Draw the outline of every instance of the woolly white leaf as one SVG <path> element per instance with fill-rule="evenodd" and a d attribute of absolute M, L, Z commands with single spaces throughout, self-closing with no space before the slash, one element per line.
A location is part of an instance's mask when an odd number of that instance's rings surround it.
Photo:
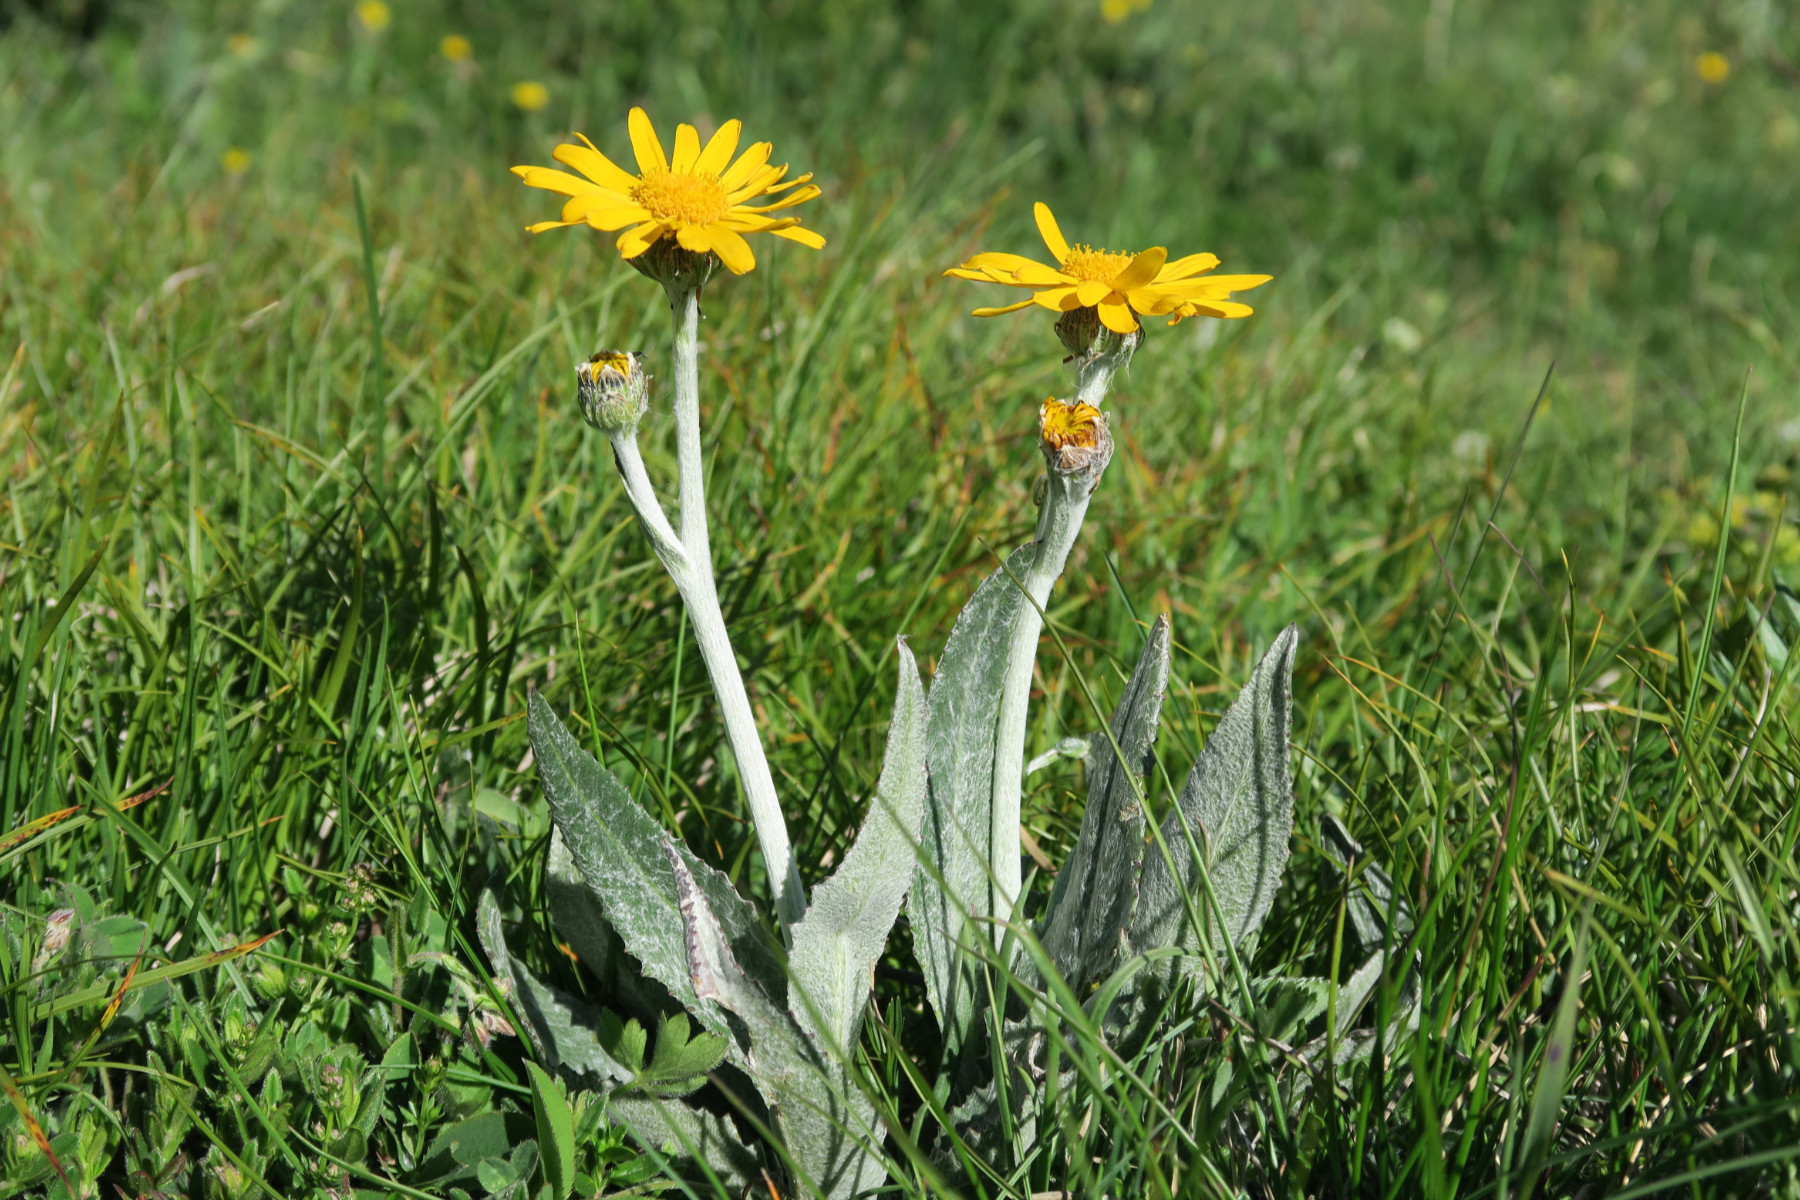
<path fill-rule="evenodd" d="M 921 840 L 921 857 L 907 906 L 916 948 L 925 976 L 928 997 L 937 1016 L 947 1052 L 955 1050 L 967 1036 L 979 1001 L 970 956 L 961 948 L 979 936 L 967 923 L 990 914 L 989 873 L 992 789 L 998 714 L 1010 639 L 1025 600 L 1015 580 L 1025 575 L 1035 558 L 1035 542 L 1014 551 L 1005 568 L 985 578 L 962 611 L 940 657 L 929 695 L 927 746 L 929 789 Z"/>
<path fill-rule="evenodd" d="M 1227 935 L 1237 945 L 1257 932 L 1271 907 L 1289 852 L 1293 802 L 1289 762 L 1290 678 L 1299 633 L 1292 625 L 1280 634 L 1213 732 L 1180 793 L 1177 811 L 1172 811 L 1160 827 L 1170 857 L 1154 845 L 1149 849 L 1130 941 L 1139 952 L 1170 945 L 1197 951 L 1200 941 L 1189 917 L 1189 902 L 1199 911 L 1206 905 L 1183 818 L 1206 858 L 1206 870 L 1220 910 L 1211 923 L 1214 945 Z"/>
<path fill-rule="evenodd" d="M 806 916 L 793 927 L 789 959 L 791 1008 L 798 1021 L 832 1058 L 846 1060 L 856 1043 L 871 988 L 872 971 L 883 950 L 913 877 L 920 826 L 926 799 L 926 701 L 913 656 L 903 642 L 898 646 L 899 678 L 882 773 L 855 843 L 834 875 L 814 890 Z"/>

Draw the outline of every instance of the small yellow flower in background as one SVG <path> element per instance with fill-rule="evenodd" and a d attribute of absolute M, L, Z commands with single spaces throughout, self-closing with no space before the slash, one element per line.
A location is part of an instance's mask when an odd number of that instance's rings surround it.
<path fill-rule="evenodd" d="M 355 10 L 357 18 L 364 28 L 373 33 L 378 33 L 386 29 L 391 21 L 391 12 L 389 5 L 380 0 L 359 0 Z"/>
<path fill-rule="evenodd" d="M 1134 13 L 1147 10 L 1150 6 L 1151 0 L 1101 0 L 1100 8 L 1103 19 L 1112 24 L 1121 23 Z"/>
<path fill-rule="evenodd" d="M 548 104 L 550 98 L 548 89 L 541 83 L 534 81 L 521 81 L 513 85 L 510 95 L 513 103 L 522 110 L 528 112 L 540 110 Z"/>
<path fill-rule="evenodd" d="M 233 146 L 224 151 L 220 158 L 220 165 L 229 175 L 240 175 L 247 171 L 252 163 L 252 157 L 246 150 Z"/>
<path fill-rule="evenodd" d="M 732 163 L 739 144 L 742 122 L 729 120 L 702 146 L 695 126 L 679 124 L 670 154 L 666 154 L 644 109 L 632 108 L 627 122 L 639 172 L 635 176 L 612 162 L 580 133 L 581 145 L 562 144 L 553 151 L 554 159 L 579 171 L 579 176 L 545 167 L 515 166 L 511 169 L 528 185 L 568 196 L 560 220 L 539 222 L 527 228 L 532 233 L 581 223 L 606 232 L 623 230 L 615 245 L 626 260 L 636 259 L 664 237 L 673 237 L 683 249 L 700 254 L 711 252 L 735 275 L 754 269 L 755 257 L 743 234 L 768 232 L 816 249 L 825 245 L 819 233 L 800 227 L 799 218 L 767 215 L 816 198 L 822 191 L 809 183 L 810 173 L 786 180 L 787 165 L 768 166 L 772 143 L 756 142 Z M 783 192 L 790 193 L 772 204 L 751 207 L 749 201 Z"/>
<path fill-rule="evenodd" d="M 468 38 L 457 34 L 450 34 L 443 37 L 440 42 L 440 52 L 444 58 L 452 62 L 462 62 L 472 58 L 473 48 Z"/>
<path fill-rule="evenodd" d="M 1730 61 L 1725 55 L 1716 51 L 1708 51 L 1697 56 L 1695 60 L 1695 70 L 1700 79 L 1708 85 L 1717 86 L 1722 84 L 1728 79 L 1731 69 Z"/>
<path fill-rule="evenodd" d="M 256 39 L 249 34 L 240 32 L 232 35 L 228 38 L 227 47 L 232 55 L 240 59 L 247 59 L 253 54 L 256 48 Z"/>
<path fill-rule="evenodd" d="M 1170 326 L 1195 315 L 1238 319 L 1252 314 L 1253 308 L 1230 299 L 1232 293 L 1258 287 L 1272 279 L 1269 275 L 1208 276 L 1220 260 L 1208 252 L 1168 262 L 1166 248 L 1153 247 L 1140 253 L 1114 252 L 1066 242 L 1048 206 L 1040 202 L 1033 207 L 1038 230 L 1058 264 L 1055 268 L 1018 255 L 993 252 L 977 254 L 962 265 L 944 272 L 947 276 L 1034 290 L 1030 298 L 1004 307 L 976 309 L 974 316 L 993 316 L 1013 312 L 1034 304 L 1058 313 L 1093 306 L 1101 322 L 1116 333 L 1127 334 L 1139 329 L 1139 316 L 1168 316 Z"/>

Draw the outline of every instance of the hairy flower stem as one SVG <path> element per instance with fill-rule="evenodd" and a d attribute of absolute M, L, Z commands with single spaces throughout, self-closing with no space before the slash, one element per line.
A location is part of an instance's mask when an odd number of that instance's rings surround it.
<path fill-rule="evenodd" d="M 698 403 L 698 288 L 669 287 L 676 328 L 674 343 L 674 391 L 680 532 L 671 526 L 656 498 L 639 454 L 634 428 L 610 435 L 616 462 L 626 490 L 657 555 L 676 586 L 689 614 L 696 642 L 709 675 L 748 802 L 774 896 L 776 912 L 784 925 L 792 925 L 805 914 L 806 903 L 776 790 L 720 606 L 711 564 Z"/>
<path fill-rule="evenodd" d="M 1018 583 L 1026 593 L 1027 603 L 1021 607 L 1009 641 L 997 723 L 990 815 L 991 912 L 996 922 L 994 932 L 996 948 L 1002 943 L 1022 885 L 1019 837 L 1029 697 L 1042 625 L 1042 612 L 1079 534 L 1091 496 L 1110 455 L 1110 439 L 1103 453 L 1081 470 L 1062 470 L 1052 463 L 1037 529 L 1035 558 Z M 1101 330 L 1093 339 L 1089 353 L 1077 354 L 1077 402 L 1098 407 L 1105 397 L 1115 372 L 1127 363 L 1142 334 L 1124 338 Z"/>

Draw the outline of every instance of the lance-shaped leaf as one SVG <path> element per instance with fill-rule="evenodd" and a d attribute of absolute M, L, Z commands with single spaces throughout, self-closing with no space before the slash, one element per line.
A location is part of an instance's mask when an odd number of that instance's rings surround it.
<path fill-rule="evenodd" d="M 552 1067 L 596 1076 L 607 1085 L 631 1080 L 633 1074 L 608 1055 L 597 1038 L 602 1019 L 601 1011 L 541 981 L 511 956 L 504 939 L 502 916 L 493 891 L 484 888 L 477 903 L 477 937 L 494 970 L 497 982 L 526 1026 L 525 1032 L 541 1059 Z"/>
<path fill-rule="evenodd" d="M 1166 614 L 1157 619 L 1122 694 L 1111 723 L 1111 739 L 1097 738 L 1090 761 L 1086 807 L 1077 843 L 1056 879 L 1042 941 L 1063 977 L 1079 995 L 1088 983 L 1109 972 L 1137 902 L 1145 823 L 1138 782 L 1151 765 L 1169 667 L 1170 625 Z M 1121 763 L 1113 744 L 1126 756 Z"/>
<path fill-rule="evenodd" d="M 1396 894 L 1391 877 L 1364 849 L 1335 817 L 1325 813 L 1321 821 L 1321 849 L 1339 876 L 1351 883 L 1347 903 L 1351 922 L 1364 949 L 1371 950 L 1387 944 L 1384 934 L 1392 914 L 1394 944 L 1404 938 L 1413 928 L 1412 911 L 1405 899 Z"/>
<path fill-rule="evenodd" d="M 543 881 L 554 930 L 597 982 L 608 1004 L 654 1026 L 668 1006 L 668 989 L 640 974 L 636 964 L 627 959 L 621 939 L 607 920 L 601 903 L 578 869 L 560 830 L 553 825 Z"/>
<path fill-rule="evenodd" d="M 974 944 L 975 931 L 964 929 L 968 921 L 988 915 L 992 780 L 1000 698 L 1010 639 L 1025 599 L 1015 580 L 1027 574 L 1036 552 L 1034 542 L 1014 551 L 1004 569 L 985 578 L 959 616 L 938 663 L 929 693 L 927 747 L 929 789 L 921 840 L 921 854 L 907 908 L 930 1002 L 936 1013 L 947 1053 L 966 1040 L 979 1001 L 972 964 L 961 947 Z"/>
<path fill-rule="evenodd" d="M 764 988 L 779 996 L 785 994 L 785 974 L 754 912 L 723 875 L 698 860 L 631 799 L 623 786 L 575 741 L 540 694 L 530 699 L 528 727 L 539 772 L 557 826 L 580 873 L 603 907 L 604 915 L 647 974 L 665 985 L 680 1003 L 717 1031 L 728 1026 L 715 1006 L 698 998 L 689 977 L 681 911 L 671 860 L 681 860 L 698 890 L 705 895 L 737 959 Z"/>
<path fill-rule="evenodd" d="M 1279 635 L 1213 732 L 1160 831 L 1169 855 L 1153 844 L 1143 875 L 1130 941 L 1139 952 L 1173 944 L 1195 951 L 1201 944 L 1188 914 L 1205 909 L 1204 891 L 1190 845 L 1200 846 L 1218 910 L 1210 925 L 1214 945 L 1226 934 L 1235 945 L 1255 934 L 1270 910 L 1289 851 L 1293 803 L 1289 759 L 1291 669 L 1299 635 L 1292 625 Z"/>
<path fill-rule="evenodd" d="M 920 825 L 926 801 L 926 701 L 914 659 L 903 641 L 898 645 L 899 679 L 882 773 L 855 842 L 832 877 L 814 890 L 806 916 L 793 927 L 789 960 L 791 1009 L 799 1022 L 832 1059 L 846 1060 L 855 1046 L 871 988 L 873 967 L 883 951 L 914 874 Z"/>
<path fill-rule="evenodd" d="M 741 1021 L 745 1068 L 772 1112 L 786 1152 L 803 1189 L 836 1200 L 884 1183 L 887 1175 L 878 1153 L 881 1142 L 872 1104 L 851 1084 L 843 1064 L 828 1063 L 793 1019 L 742 971 L 710 907 L 683 862 L 671 855 L 671 867 L 679 889 L 693 990 L 699 996 L 728 1010 Z"/>

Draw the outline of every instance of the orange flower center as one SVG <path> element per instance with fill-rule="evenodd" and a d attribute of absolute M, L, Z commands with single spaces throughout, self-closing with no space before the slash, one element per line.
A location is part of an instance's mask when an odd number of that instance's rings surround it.
<path fill-rule="evenodd" d="M 657 219 L 681 225 L 705 225 L 722 219 L 730 210 L 728 194 L 718 175 L 652 171 L 644 174 L 632 189 L 631 198 Z"/>
<path fill-rule="evenodd" d="M 1070 247 L 1069 254 L 1062 262 L 1063 272 L 1079 281 L 1109 283 L 1134 259 L 1134 254 L 1112 252 L 1077 244 Z"/>
<path fill-rule="evenodd" d="M 1043 442 L 1052 449 L 1059 450 L 1072 445 L 1091 449 L 1097 442 L 1096 425 L 1101 413 L 1096 408 L 1083 402 L 1072 405 L 1047 397 L 1040 410 L 1040 429 Z"/>

